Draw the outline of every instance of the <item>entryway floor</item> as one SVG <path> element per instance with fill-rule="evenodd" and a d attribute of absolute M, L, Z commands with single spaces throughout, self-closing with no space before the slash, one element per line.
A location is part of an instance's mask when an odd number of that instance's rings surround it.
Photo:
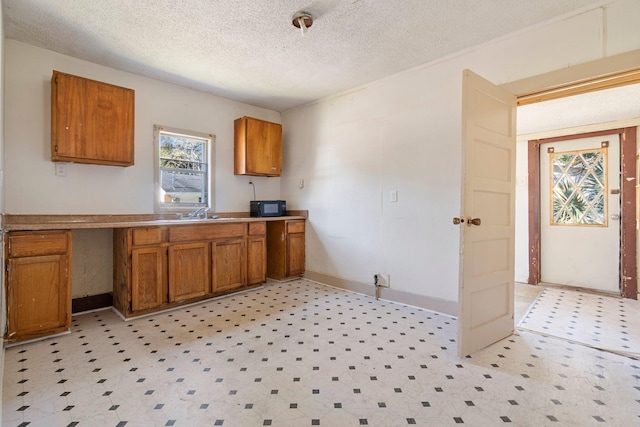
<path fill-rule="evenodd" d="M 598 349 L 640 357 L 640 301 L 590 293 L 567 289 L 544 287 L 523 320 L 518 325 L 519 329 L 527 330 L 576 342 Z"/>
<path fill-rule="evenodd" d="M 456 357 L 457 320 L 449 316 L 340 290 L 305 280 L 269 284 L 260 289 L 126 322 L 109 310 L 74 316 L 71 334 L 7 348 L 4 372 L 2 426 L 315 426 L 446 426 L 450 425 L 491 426 L 501 425 L 536 426 L 640 425 L 640 363 L 634 359 L 523 330 L 465 359 Z"/>

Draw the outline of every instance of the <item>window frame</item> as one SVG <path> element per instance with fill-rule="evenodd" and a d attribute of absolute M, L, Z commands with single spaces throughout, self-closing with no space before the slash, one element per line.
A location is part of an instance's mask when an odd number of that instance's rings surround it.
<path fill-rule="evenodd" d="M 210 133 L 205 133 L 192 131 L 160 125 L 154 125 L 154 136 L 153 140 L 154 146 L 154 209 L 155 213 L 182 213 L 191 212 L 199 208 L 207 207 L 213 211 L 215 198 L 214 189 L 214 172 L 213 168 L 215 156 L 215 135 Z M 162 200 L 161 172 L 160 163 L 160 138 L 162 134 L 167 134 L 205 140 L 205 157 L 207 168 L 205 182 L 206 180 L 207 202 L 195 203 L 175 202 L 167 203 Z"/>

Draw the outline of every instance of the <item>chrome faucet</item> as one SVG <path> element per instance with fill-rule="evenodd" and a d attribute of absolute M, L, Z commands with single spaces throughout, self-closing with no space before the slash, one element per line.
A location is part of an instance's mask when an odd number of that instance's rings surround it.
<path fill-rule="evenodd" d="M 203 207 L 199 208 L 195 211 L 188 214 L 187 216 L 191 218 L 201 218 L 206 219 L 210 209 L 209 207 Z"/>

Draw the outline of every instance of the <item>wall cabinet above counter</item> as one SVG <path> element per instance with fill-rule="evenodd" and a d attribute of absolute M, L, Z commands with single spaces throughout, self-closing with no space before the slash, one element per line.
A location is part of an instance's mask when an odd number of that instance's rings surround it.
<path fill-rule="evenodd" d="M 51 161 L 124 166 L 134 165 L 134 91 L 129 89 L 59 72 L 54 70 L 51 82 Z"/>
<path fill-rule="evenodd" d="M 282 125 L 248 117 L 242 117 L 234 121 L 234 153 L 235 157 L 234 170 L 235 175 L 279 177 L 282 171 Z"/>

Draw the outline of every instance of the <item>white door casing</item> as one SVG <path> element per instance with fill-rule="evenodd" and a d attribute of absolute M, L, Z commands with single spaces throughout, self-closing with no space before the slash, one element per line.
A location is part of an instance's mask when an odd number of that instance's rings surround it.
<path fill-rule="evenodd" d="M 544 143 L 540 145 L 540 262 L 541 282 L 585 288 L 620 293 L 620 184 L 620 138 L 618 134 L 591 137 L 559 142 Z M 607 160 L 605 169 L 607 189 L 604 195 L 607 201 L 607 208 L 604 213 L 606 222 L 603 226 L 591 225 L 551 225 L 551 157 L 547 149 L 552 148 L 555 154 L 593 149 L 602 149 L 602 142 L 607 142 L 606 154 Z"/>
<path fill-rule="evenodd" d="M 463 70 L 462 137 L 462 178 L 463 186 L 461 206 L 459 297 L 458 356 L 464 357 L 512 334 L 514 329 L 514 261 L 515 237 L 516 97 L 510 93 L 468 70 Z M 469 224 L 470 219 L 480 219 L 480 225 Z"/>

